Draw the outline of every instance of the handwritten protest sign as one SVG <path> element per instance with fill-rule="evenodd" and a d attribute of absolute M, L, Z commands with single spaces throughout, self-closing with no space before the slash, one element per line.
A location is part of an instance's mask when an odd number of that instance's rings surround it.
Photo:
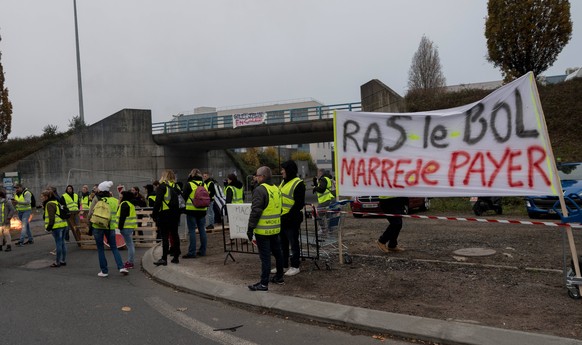
<path fill-rule="evenodd" d="M 561 189 L 554 173 L 555 166 L 533 74 L 528 74 L 496 90 L 480 101 L 456 108 L 416 113 L 374 113 L 339 111 L 334 115 L 336 173 L 339 195 L 349 196 L 366 195 L 403 196 L 448 196 L 557 195 Z"/>
<path fill-rule="evenodd" d="M 263 124 L 266 118 L 266 113 L 262 112 L 256 112 L 252 113 L 233 114 L 233 128 L 244 126 Z"/>
<path fill-rule="evenodd" d="M 247 234 L 248 223 L 249 217 L 251 210 L 251 203 L 240 203 L 238 204 L 227 204 L 228 219 L 229 223 L 230 231 L 230 239 L 234 239 L 238 238 L 243 239 L 248 239 Z"/>

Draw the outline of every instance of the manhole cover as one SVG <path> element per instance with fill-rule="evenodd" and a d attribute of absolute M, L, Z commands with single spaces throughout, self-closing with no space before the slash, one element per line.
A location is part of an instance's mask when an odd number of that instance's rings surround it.
<path fill-rule="evenodd" d="M 36 261 L 31 261 L 21 267 L 28 269 L 40 269 L 49 267 L 51 263 L 55 262 L 51 260 L 34 260 Z"/>
<path fill-rule="evenodd" d="M 466 256 L 474 257 L 479 256 L 488 256 L 493 255 L 497 252 L 496 251 L 492 249 L 482 248 L 462 248 L 464 249 L 460 249 L 453 252 L 455 255 Z"/>

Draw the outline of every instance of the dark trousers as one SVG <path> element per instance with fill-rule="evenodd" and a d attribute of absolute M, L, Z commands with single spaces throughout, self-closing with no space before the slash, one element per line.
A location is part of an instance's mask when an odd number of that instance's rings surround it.
<path fill-rule="evenodd" d="M 180 221 L 180 214 L 177 214 L 177 216 L 172 215 L 171 217 L 164 219 L 158 223 L 158 230 L 162 238 L 162 259 L 168 261 L 168 254 L 169 254 L 176 258 L 180 256 L 181 253 L 180 248 L 180 237 L 178 234 L 178 225 Z M 170 248 L 170 237 L 172 240 L 172 245 Z"/>
<path fill-rule="evenodd" d="M 382 235 L 381 235 L 378 241 L 385 244 L 388 243 L 388 248 L 393 248 L 397 247 L 398 243 L 397 239 L 402 228 L 403 222 L 401 217 L 387 217 L 389 224 Z"/>
<path fill-rule="evenodd" d="M 261 279 L 260 283 L 264 285 L 269 285 L 269 278 L 271 267 L 271 253 L 275 258 L 277 272 L 275 277 L 282 278 L 284 273 L 283 270 L 283 264 L 282 255 L 279 237 L 278 235 L 263 235 L 255 234 L 259 255 L 261 262 Z"/>
<path fill-rule="evenodd" d="M 291 221 L 289 222 L 281 220 L 281 231 L 280 235 L 282 251 L 283 265 L 284 269 L 289 267 L 289 259 L 291 263 L 291 267 L 299 268 L 300 262 L 300 252 L 299 235 L 300 227 L 301 223 L 293 222 Z"/>
<path fill-rule="evenodd" d="M 399 217 L 386 216 L 389 223 L 383 234 L 379 237 L 379 242 L 386 244 L 387 242 L 389 248 L 395 248 L 398 244 L 398 237 L 403 225 L 403 219 Z M 409 202 L 407 198 L 397 197 L 399 198 L 380 199 L 380 206 L 383 212 L 389 214 L 402 214 L 404 210 L 404 205 Z"/>

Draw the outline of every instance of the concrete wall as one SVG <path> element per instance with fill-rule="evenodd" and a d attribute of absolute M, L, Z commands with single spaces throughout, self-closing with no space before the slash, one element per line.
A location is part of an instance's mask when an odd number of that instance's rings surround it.
<path fill-rule="evenodd" d="M 360 86 L 361 92 L 361 99 L 362 111 L 367 112 L 379 112 L 396 113 L 404 111 L 404 102 L 403 98 L 390 88 L 378 80 L 374 79 Z"/>
<path fill-rule="evenodd" d="M 78 132 L 63 140 L 26 157 L 15 163 L 1 169 L 6 172 L 16 171 L 20 172 L 22 183 L 36 194 L 39 201 L 39 192 L 48 185 L 56 186 L 59 193 L 63 192 L 67 184 L 73 185 L 76 191 L 80 191 L 82 184 L 88 184 L 91 188 L 93 184 L 106 180 L 110 180 L 116 184 L 124 184 L 127 189 L 134 185 L 142 186 L 159 177 L 166 164 L 164 148 L 153 142 L 152 137 L 152 131 L 151 110 L 124 109 Z"/>

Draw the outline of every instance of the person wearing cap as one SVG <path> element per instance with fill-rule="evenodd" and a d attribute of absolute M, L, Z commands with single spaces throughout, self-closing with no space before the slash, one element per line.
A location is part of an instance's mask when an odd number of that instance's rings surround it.
<path fill-rule="evenodd" d="M 302 211 L 305 204 L 305 195 L 306 187 L 304 181 L 297 176 L 298 170 L 297 164 L 292 159 L 281 164 L 281 171 L 283 179 L 279 187 L 282 198 L 281 231 L 280 235 L 283 258 L 283 265 L 286 276 L 292 276 L 299 273 L 300 257 L 299 230 L 303 219 Z M 289 269 L 289 259 L 292 263 Z M 276 273 L 276 270 L 270 273 Z"/>
<path fill-rule="evenodd" d="M 93 233 L 96 243 L 98 254 L 100 268 L 101 270 L 98 274 L 99 277 L 106 277 L 109 275 L 108 264 L 105 256 L 104 245 L 104 236 L 106 237 L 111 251 L 114 257 L 118 269 L 121 274 L 126 275 L 130 272 L 125 268 L 116 244 L 116 235 L 115 231 L 117 224 L 117 211 L 118 201 L 111 194 L 110 189 L 113 185 L 113 181 L 104 181 L 98 185 L 97 192 L 91 203 L 88 215 L 88 219 L 90 220 L 96 205 L 100 200 L 104 200 L 109 205 L 111 213 L 111 220 L 108 228 L 107 227 L 94 223 L 91 224 Z"/>

